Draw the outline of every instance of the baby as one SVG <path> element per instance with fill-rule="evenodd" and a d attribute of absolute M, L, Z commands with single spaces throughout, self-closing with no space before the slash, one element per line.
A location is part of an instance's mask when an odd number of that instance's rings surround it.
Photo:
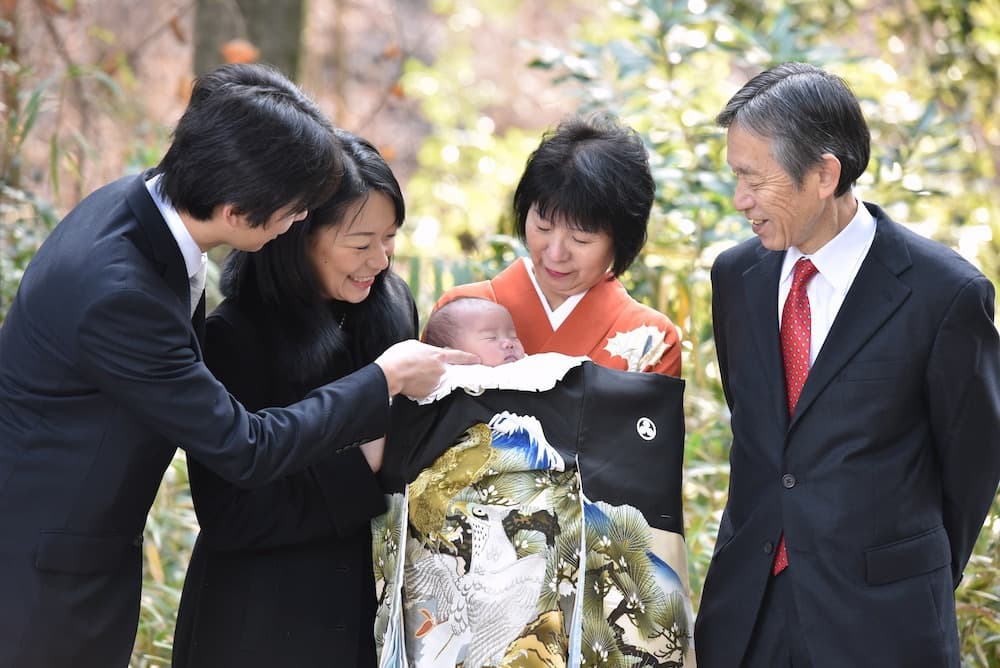
<path fill-rule="evenodd" d="M 469 297 L 462 297 L 448 303 L 430 315 L 424 331 L 424 342 L 435 346 L 452 348 L 476 354 L 481 358 L 481 364 L 493 367 L 522 359 L 525 355 L 524 349 L 517 335 L 512 318 L 506 307 L 486 299 Z"/>

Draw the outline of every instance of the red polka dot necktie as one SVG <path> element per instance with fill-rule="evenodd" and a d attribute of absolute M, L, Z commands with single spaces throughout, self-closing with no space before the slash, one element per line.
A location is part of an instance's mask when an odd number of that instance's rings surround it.
<path fill-rule="evenodd" d="M 808 282 L 819 272 L 808 258 L 799 258 L 794 267 L 791 288 L 786 299 L 781 318 L 780 333 L 789 417 L 793 415 L 810 367 L 811 311 L 807 291 Z M 788 561 L 784 535 L 781 535 L 772 568 L 772 572 L 775 576 L 787 567 Z"/>

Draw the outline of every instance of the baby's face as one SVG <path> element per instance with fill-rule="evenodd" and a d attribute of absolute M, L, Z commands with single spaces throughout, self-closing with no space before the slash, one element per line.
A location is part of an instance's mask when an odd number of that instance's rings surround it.
<path fill-rule="evenodd" d="M 457 337 L 457 347 L 462 350 L 473 353 L 479 356 L 483 365 L 496 366 L 521 359 L 525 356 L 524 348 L 517 336 L 513 321 L 506 309 L 498 307 L 476 312 L 468 317 L 468 322 L 461 329 Z"/>

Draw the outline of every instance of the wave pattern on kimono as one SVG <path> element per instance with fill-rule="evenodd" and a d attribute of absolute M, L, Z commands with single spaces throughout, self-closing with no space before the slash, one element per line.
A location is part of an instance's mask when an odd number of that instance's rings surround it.
<path fill-rule="evenodd" d="M 424 406 L 401 398 L 395 401 L 382 475 L 389 499 L 389 512 L 373 521 L 373 554 L 379 603 L 375 639 L 383 668 L 446 666 L 477 668 L 508 666 L 693 666 L 692 619 L 680 490 L 684 432 L 682 405 L 684 382 L 672 377 L 624 372 L 577 360 L 559 370 L 560 379 L 538 379 L 539 390 L 475 389 L 473 394 L 459 390 Z M 525 361 L 545 357 L 539 354 L 517 363 L 518 380 L 506 384 L 524 388 Z M 481 371 L 500 379 L 513 364 Z M 540 359 L 541 374 L 553 373 Z"/>

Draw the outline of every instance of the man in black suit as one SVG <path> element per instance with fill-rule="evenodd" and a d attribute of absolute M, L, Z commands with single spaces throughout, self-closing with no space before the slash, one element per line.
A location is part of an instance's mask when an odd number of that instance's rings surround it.
<path fill-rule="evenodd" d="M 700 668 L 803 666 L 960 666 L 954 594 L 1000 480 L 1000 347 L 994 321 L 994 286 L 955 252 L 894 223 L 880 207 L 857 200 L 851 188 L 868 165 L 870 135 L 856 98 L 842 80 L 807 64 L 787 63 L 756 76 L 734 95 L 716 120 L 727 129 L 727 159 L 737 178 L 734 205 L 750 220 L 756 237 L 720 255 L 712 270 L 714 328 L 723 385 L 732 416 L 731 478 L 729 496 L 702 596 L 694 637 Z"/>
<path fill-rule="evenodd" d="M 48 668 L 58 665 L 103 668 L 127 665 L 134 640 L 140 599 L 142 527 L 164 471 L 179 446 L 226 479 L 249 487 L 288 474 L 338 449 L 384 434 L 390 395 L 425 395 L 437 384 L 446 362 L 476 361 L 474 356 L 406 341 L 388 349 L 376 362 L 284 409 L 246 412 L 203 365 L 198 335 L 204 319 L 202 269 L 205 251 L 221 243 L 253 251 L 284 231 L 337 186 L 341 164 L 331 125 L 308 98 L 280 74 L 261 66 L 227 66 L 199 78 L 166 156 L 154 171 L 108 184 L 85 199 L 57 226 L 28 266 L 0 336 L 0 668 Z"/>

